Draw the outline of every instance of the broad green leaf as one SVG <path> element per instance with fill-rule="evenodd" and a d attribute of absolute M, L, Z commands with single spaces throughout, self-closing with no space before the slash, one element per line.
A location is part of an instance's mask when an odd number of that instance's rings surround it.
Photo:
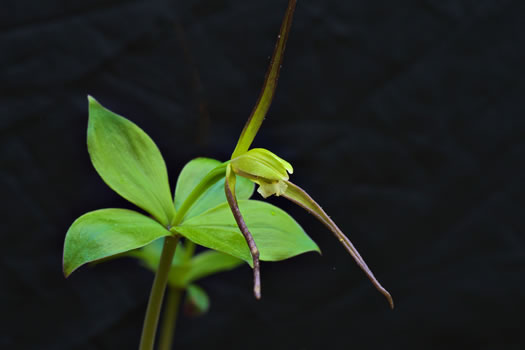
<path fill-rule="evenodd" d="M 136 258 L 147 268 L 155 273 L 158 268 L 163 247 L 163 239 L 159 239 L 146 246 L 141 249 L 136 250 L 126 253 L 127 256 Z M 184 263 L 185 248 L 180 242 L 176 249 L 169 274 L 168 281 L 170 286 L 179 288 L 187 286 L 182 283 L 191 268 L 190 262 Z"/>
<path fill-rule="evenodd" d="M 198 254 L 188 261 L 184 262 L 185 248 L 183 244 L 179 243 L 176 250 L 169 275 L 169 282 L 172 287 L 185 288 L 191 283 L 197 280 L 216 273 L 233 269 L 242 264 L 243 261 L 232 256 L 217 251 L 207 250 Z M 163 239 L 159 239 L 142 248 L 124 253 L 124 256 L 133 257 L 139 259 L 144 266 L 153 271 L 157 270 L 159 264 L 163 246 Z"/>
<path fill-rule="evenodd" d="M 197 316 L 206 313 L 210 307 L 210 303 L 209 298 L 206 292 L 200 287 L 193 284 L 188 286 L 187 291 L 185 302 L 185 307 L 188 312 L 193 316 Z"/>
<path fill-rule="evenodd" d="M 89 96 L 88 150 L 94 167 L 105 182 L 116 192 L 126 199 L 145 210 L 164 226 L 168 225 L 176 213 L 172 202 L 166 167 L 160 151 L 150 137 L 134 123 L 110 111 L 102 106 L 93 98 Z"/>
<path fill-rule="evenodd" d="M 100 209 L 83 215 L 73 222 L 66 235 L 64 246 L 63 269 L 66 277 L 83 264 L 141 247 L 159 238 L 172 235 L 169 231 L 153 219 L 131 210 L 121 209 Z"/>
<path fill-rule="evenodd" d="M 199 198 L 211 187 L 219 181 L 225 176 L 226 166 L 227 168 L 228 163 L 222 163 L 210 171 L 194 186 L 184 200 L 182 201 L 175 217 L 171 222 L 171 226 L 175 226 L 180 224 L 184 219 L 188 212 Z"/>
<path fill-rule="evenodd" d="M 207 276 L 215 274 L 219 272 L 232 270 L 242 264 L 243 261 L 233 256 L 216 251 L 211 250 L 207 250 L 195 256 L 194 256 L 188 264 L 189 268 L 184 272 L 182 270 L 176 271 L 170 271 L 170 282 L 179 287 L 186 287 L 191 283 Z"/>
<path fill-rule="evenodd" d="M 192 191 L 209 172 L 221 165 L 220 161 L 210 158 L 200 157 L 192 160 L 187 163 L 179 174 L 176 185 L 174 197 L 174 201 L 176 210 L 180 210 L 180 207 L 190 194 Z"/>
<path fill-rule="evenodd" d="M 224 176 L 223 178 L 210 187 L 195 203 L 188 212 L 186 219 L 196 216 L 226 201 L 224 189 Z M 237 182 L 236 188 L 235 190 L 237 198 L 242 199 L 249 199 L 253 195 L 255 186 L 253 182 L 245 178 L 240 178 Z"/>
<path fill-rule="evenodd" d="M 296 221 L 284 211 L 268 203 L 252 200 L 238 200 L 240 210 L 248 228 L 252 234 L 260 253 L 260 260 L 277 261 L 286 259 L 308 251 L 319 251 L 318 247 L 304 231 Z M 181 225 L 172 229 L 198 244 L 213 249 L 229 254 L 245 261 L 252 266 L 252 258 L 246 242 L 238 228 L 227 202 L 220 205 L 186 221 Z"/>
<path fill-rule="evenodd" d="M 177 181 L 175 196 L 175 206 L 178 211 L 185 200 L 186 200 L 192 191 L 205 177 L 208 173 L 223 164 L 217 160 L 209 158 L 196 158 L 187 163 L 181 172 Z M 185 219 L 198 215 L 205 211 L 214 207 L 221 203 L 226 201 L 224 190 L 224 177 L 203 192 L 203 193 L 188 210 Z M 248 199 L 252 196 L 254 189 L 254 184 L 249 180 L 244 178 L 238 181 L 236 189 L 237 198 L 244 199 Z"/>
<path fill-rule="evenodd" d="M 133 257 L 139 259 L 143 265 L 153 271 L 156 271 L 158 267 L 160 261 L 160 257 L 162 252 L 164 243 L 164 239 L 158 239 L 140 249 L 135 250 L 124 253 L 125 256 Z M 172 266 L 182 265 L 185 252 L 185 248 L 183 244 L 179 242 L 175 251 L 172 263 Z"/>
<path fill-rule="evenodd" d="M 393 299 L 388 291 L 379 283 L 366 263 L 352 243 L 320 206 L 319 204 L 300 187 L 286 180 L 287 188 L 283 196 L 302 207 L 313 215 L 332 231 L 332 232 L 350 254 L 358 265 L 365 273 L 377 290 L 385 296 L 392 309 L 394 306 Z"/>
<path fill-rule="evenodd" d="M 237 157 L 248 150 L 258 131 L 271 104 L 276 88 L 280 69 L 282 64 L 283 56 L 290 29 L 296 2 L 295 0 L 290 0 L 280 30 L 277 41 L 263 85 L 262 90 L 254 108 L 245 126 L 242 131 L 234 151 L 232 155 L 232 159 Z"/>

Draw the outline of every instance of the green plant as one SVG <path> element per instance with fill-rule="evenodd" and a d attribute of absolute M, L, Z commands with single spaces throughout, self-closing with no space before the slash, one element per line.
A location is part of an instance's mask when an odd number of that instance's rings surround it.
<path fill-rule="evenodd" d="M 152 349 L 164 293 L 167 285 L 173 290 L 190 288 L 195 296 L 200 292 L 192 283 L 199 277 L 238 265 L 238 260 L 247 262 L 254 270 L 254 292 L 256 299 L 261 297 L 259 260 L 278 261 L 309 251 L 320 251 L 317 246 L 293 218 L 282 210 L 268 203 L 250 199 L 256 183 L 259 193 L 265 198 L 273 194 L 287 198 L 304 208 L 315 216 L 332 231 L 381 293 L 385 295 L 393 308 L 393 303 L 389 293 L 381 286 L 350 241 L 314 200 L 303 190 L 288 180 L 293 168 L 289 163 L 266 149 L 250 147 L 272 101 L 295 6 L 295 0 L 290 0 L 260 96 L 243 130 L 230 160 L 223 162 L 207 158 L 198 158 L 191 161 L 182 169 L 172 198 L 166 167 L 160 151 L 148 135 L 135 124 L 103 107 L 93 98 L 89 97 L 88 149 L 93 165 L 106 184 L 123 197 L 148 213 L 150 217 L 136 211 L 121 209 L 100 209 L 83 215 L 73 222 L 66 235 L 63 260 L 64 274 L 68 276 L 83 264 L 121 255 L 135 256 L 156 272 L 146 312 L 140 349 Z M 209 248 L 208 258 L 214 254 L 215 259 L 202 264 L 202 253 L 191 260 L 193 243 Z M 181 237 L 186 239 L 186 249 L 178 254 L 174 253 Z M 158 244 L 147 246 L 163 237 L 162 250 Z M 194 262 L 200 257 L 201 263 Z"/>
<path fill-rule="evenodd" d="M 194 255 L 195 245 L 192 241 L 186 240 L 183 244 L 179 243 L 175 252 L 168 278 L 167 298 L 164 308 L 159 344 L 159 349 L 170 349 L 174 333 L 178 309 L 184 295 L 185 312 L 193 316 L 198 316 L 207 312 L 210 302 L 205 290 L 196 284 L 201 278 L 217 273 L 233 269 L 241 265 L 243 261 L 230 255 L 213 250 L 206 250 Z M 155 273 L 159 264 L 164 239 L 159 239 L 142 248 L 124 253 L 123 256 L 135 257 L 147 268 Z"/>

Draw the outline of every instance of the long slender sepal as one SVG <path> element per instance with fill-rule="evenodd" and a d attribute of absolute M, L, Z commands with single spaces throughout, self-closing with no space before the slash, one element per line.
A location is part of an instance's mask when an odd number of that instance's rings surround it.
<path fill-rule="evenodd" d="M 320 206 L 302 189 L 298 186 L 286 180 L 288 186 L 283 196 L 302 207 L 317 218 L 334 233 L 336 237 L 350 254 L 359 266 L 366 274 L 369 279 L 379 292 L 381 292 L 387 299 L 391 308 L 394 308 L 394 303 L 390 294 L 377 280 L 374 275 L 350 240 L 346 236 Z"/>
<path fill-rule="evenodd" d="M 231 167 L 229 164 L 226 171 L 225 191 L 226 197 L 236 222 L 248 245 L 253 261 L 254 285 L 254 293 L 256 300 L 261 298 L 259 252 L 252 235 L 248 229 L 240 211 L 235 194 L 235 185 L 236 175 L 231 171 Z"/>
<path fill-rule="evenodd" d="M 296 0 L 290 0 L 283 20 L 276 44 L 264 82 L 261 92 L 248 120 L 243 129 L 235 149 L 232 155 L 232 160 L 247 151 L 254 139 L 261 125 L 273 99 L 277 85 L 279 73 L 281 67 L 286 44 L 288 37 L 296 4 Z"/>

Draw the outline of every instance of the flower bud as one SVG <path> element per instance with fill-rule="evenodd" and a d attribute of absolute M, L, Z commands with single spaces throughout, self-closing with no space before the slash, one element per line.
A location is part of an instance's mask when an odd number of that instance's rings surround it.
<path fill-rule="evenodd" d="M 232 169 L 236 174 L 250 179 L 259 185 L 258 192 L 265 198 L 274 194 L 278 196 L 282 195 L 286 191 L 287 185 L 285 182 L 289 179 L 289 174 L 293 174 L 293 168 L 290 163 L 279 157 L 273 153 L 263 148 L 256 148 L 250 150 L 231 160 L 230 162 Z"/>

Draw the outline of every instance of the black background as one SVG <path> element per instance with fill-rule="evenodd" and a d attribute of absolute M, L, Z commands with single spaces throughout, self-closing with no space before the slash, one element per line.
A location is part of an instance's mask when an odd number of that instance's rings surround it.
<path fill-rule="evenodd" d="M 524 64 L 525 4 L 521 1 L 366 1 L 327 1 L 299 0 L 275 100 L 254 145 L 270 149 L 295 165 L 292 181 L 307 189 L 349 236 L 397 303 L 393 312 L 330 233 L 305 212 L 278 198 L 271 201 L 289 211 L 321 247 L 323 256 L 311 253 L 282 262 L 262 264 L 263 300 L 257 303 L 251 294 L 251 272 L 248 266 L 206 279 L 202 284 L 211 296 L 211 311 L 202 318 L 180 317 L 174 348 L 185 349 L 522 349 L 525 302 L 525 223 L 523 219 L 525 142 Z M 107 187 L 92 168 L 86 148 L 87 94 L 138 124 L 156 141 L 167 163 L 172 187 L 182 166 L 196 155 L 227 159 L 257 97 L 286 5 L 286 0 L 100 1 L 3 1 L 0 14 L 0 176 L 3 208 L 1 233 L 0 344 L 1 349 L 136 349 L 153 275 L 129 259 L 81 269 L 66 281 L 60 272 L 64 235 L 75 218 L 90 210 L 109 207 L 133 207 Z"/>

